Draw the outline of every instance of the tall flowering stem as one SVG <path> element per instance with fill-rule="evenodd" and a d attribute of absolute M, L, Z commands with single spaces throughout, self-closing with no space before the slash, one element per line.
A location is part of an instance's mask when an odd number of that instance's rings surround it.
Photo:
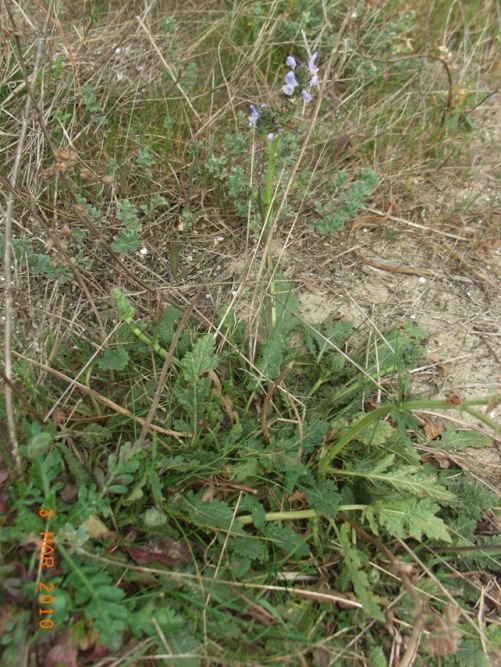
<path fill-rule="evenodd" d="M 271 216 L 273 193 L 273 180 L 276 163 L 278 148 L 280 141 L 280 135 L 277 135 L 268 143 L 267 150 L 268 161 L 264 193 L 262 202 L 263 216 L 263 221 L 265 236 L 265 240 L 268 240 L 271 228 Z M 270 250 L 268 250 L 267 259 L 268 268 L 272 275 L 270 283 L 271 299 L 271 326 L 273 331 L 276 323 L 276 309 L 274 301 L 275 287 L 275 283 L 273 277 L 274 270 L 273 261 Z"/>
<path fill-rule="evenodd" d="M 251 112 L 249 119 L 249 123 L 252 128 L 256 129 L 258 133 L 267 137 L 266 155 L 267 159 L 267 166 L 264 192 L 261 198 L 261 213 L 263 228 L 263 237 L 265 245 L 270 235 L 272 216 L 273 181 L 282 129 L 278 119 L 276 110 L 269 105 L 263 104 L 257 109 L 254 105 L 250 106 Z M 274 269 L 271 253 L 268 246 L 266 261 L 269 270 L 272 275 L 270 283 L 271 296 L 270 301 L 270 320 L 272 331 L 276 322 L 275 291 L 275 284 L 273 279 Z"/>
<path fill-rule="evenodd" d="M 303 107 L 311 101 L 313 89 L 319 84 L 318 69 L 316 65 L 317 51 L 310 58 L 308 63 L 298 64 L 293 56 L 287 56 L 286 63 L 290 70 L 285 76 L 285 83 L 282 87 L 282 101 L 286 100 L 286 108 L 282 103 L 280 111 L 266 103 L 257 107 L 251 103 L 250 107 L 249 124 L 259 135 L 267 137 L 266 155 L 267 159 L 267 166 L 264 192 L 261 199 L 261 214 L 263 227 L 262 234 L 267 252 L 266 262 L 272 275 L 270 284 L 271 296 L 271 323 L 274 328 L 276 321 L 276 310 L 274 302 L 275 286 L 273 278 L 274 270 L 273 260 L 269 246 L 270 235 L 272 224 L 273 182 L 281 136 L 283 135 L 282 125 L 292 117 L 294 106 L 301 102 Z"/>
<path fill-rule="evenodd" d="M 273 195 L 273 180 L 276 163 L 278 148 L 280 141 L 280 134 L 269 141 L 267 148 L 267 168 L 264 193 L 262 199 L 262 208 L 263 224 L 265 228 L 266 235 L 268 235 L 271 218 L 271 211 Z"/>

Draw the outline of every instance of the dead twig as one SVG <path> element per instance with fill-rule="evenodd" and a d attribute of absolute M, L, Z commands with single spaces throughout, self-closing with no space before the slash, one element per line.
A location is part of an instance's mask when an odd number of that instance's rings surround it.
<path fill-rule="evenodd" d="M 7 195 L 6 211 L 4 217 L 4 271 L 5 285 L 4 308 L 4 366 L 5 384 L 4 391 L 9 443 L 18 475 L 22 475 L 22 464 L 17 437 L 12 385 L 12 344 L 13 322 L 13 309 L 12 294 L 13 290 L 12 261 L 12 224 L 14 197 L 11 190 Z M 12 189 L 15 189 L 17 183 L 33 100 L 32 94 L 28 94 L 24 108 L 21 129 L 16 149 L 12 171 L 9 181 Z M 36 81 L 42 57 L 44 44 L 52 12 L 53 0 L 50 1 L 43 27 L 39 37 L 31 78 L 32 83 Z M 16 36 L 17 30 L 16 25 L 9 2 L 5 2 L 5 7 Z M 30 87 L 27 73 L 23 72 L 28 90 Z"/>
<path fill-rule="evenodd" d="M 29 358 L 14 351 L 15 356 L 34 365 L 48 373 L 53 375 L 67 382 L 78 389 L 117 412 L 131 419 L 143 427 L 146 421 L 135 415 L 128 410 L 117 404 L 103 395 L 96 391 L 45 364 Z M 167 429 L 154 425 L 150 425 L 149 429 L 157 432 L 161 434 L 173 437 L 182 443 L 181 438 L 190 436 L 192 434 Z"/>
<path fill-rule="evenodd" d="M 267 411 L 276 390 L 280 384 L 290 371 L 295 363 L 290 361 L 282 370 L 268 391 L 264 400 L 262 408 L 262 413 L 261 422 L 263 437 L 268 444 L 270 440 L 269 430 L 267 420 Z"/>
<path fill-rule="evenodd" d="M 203 285 L 197 292 L 184 312 L 171 343 L 167 356 L 164 362 L 153 400 L 141 430 L 140 439 L 144 440 L 150 428 L 160 401 L 160 399 L 177 345 L 187 324 L 189 318 L 197 302 L 200 295 L 203 290 Z"/>

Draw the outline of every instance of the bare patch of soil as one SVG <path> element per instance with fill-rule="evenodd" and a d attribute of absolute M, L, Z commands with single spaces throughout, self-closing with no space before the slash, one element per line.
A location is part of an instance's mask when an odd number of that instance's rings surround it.
<path fill-rule="evenodd" d="M 429 397 L 442 397 L 453 392 L 463 399 L 499 393 L 501 386 L 501 159 L 495 148 L 501 141 L 501 93 L 496 93 L 480 108 L 471 164 L 472 178 L 463 188 L 450 189 L 443 178 L 432 185 L 424 185 L 421 220 L 415 221 L 397 212 L 384 221 L 385 213 L 381 211 L 382 225 L 361 225 L 355 236 L 341 240 L 310 238 L 299 243 L 297 258 L 306 291 L 300 295 L 304 318 L 317 323 L 336 308 L 357 326 L 368 326 L 381 333 L 401 322 L 411 319 L 426 331 L 426 367 L 415 375 L 414 391 Z M 492 448 L 471 450 L 467 455 L 467 465 L 487 476 L 495 486 L 501 484 L 501 440 L 494 440 Z M 464 414 L 457 424 L 481 430 L 482 426 Z M 488 415 L 499 423 L 501 410 L 498 405 Z M 305 244 L 309 246 L 310 258 L 303 256 Z M 294 253 L 293 244 L 288 248 L 289 258 Z M 451 230 L 450 221 L 457 223 Z"/>

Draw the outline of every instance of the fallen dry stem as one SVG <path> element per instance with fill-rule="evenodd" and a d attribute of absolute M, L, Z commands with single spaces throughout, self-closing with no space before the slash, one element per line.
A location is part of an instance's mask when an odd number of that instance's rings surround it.
<path fill-rule="evenodd" d="M 196 294 L 183 314 L 171 343 L 161 371 L 160 377 L 158 381 L 156 391 L 146 418 L 143 424 L 140 436 L 141 440 L 145 439 L 147 433 L 150 428 L 153 419 L 159 404 L 161 396 L 176 349 L 180 339 L 186 327 L 189 318 L 193 311 L 203 289 L 203 286 L 198 289 Z"/>
<path fill-rule="evenodd" d="M 348 607 L 356 609 L 362 609 L 363 605 L 356 600 L 335 591 L 319 590 L 304 588 L 296 588 L 292 586 L 282 586 L 261 584 L 249 582 L 242 582 L 219 579 L 217 584 L 250 590 L 275 591 L 289 594 L 293 594 L 316 601 L 323 601 L 338 604 L 343 608 Z M 210 584 L 214 584 L 214 578 L 185 572 L 146 567 L 135 565 L 118 560 L 105 557 L 81 549 L 81 553 L 93 560 L 111 565 L 123 570 L 130 570 L 143 573 L 156 574 L 162 576 L 166 576 L 174 580 L 181 581 L 191 581 L 202 582 Z"/>
<path fill-rule="evenodd" d="M 282 370 L 268 391 L 263 402 L 261 423 L 263 436 L 264 439 L 268 444 L 270 440 L 270 435 L 267 420 L 267 411 L 276 390 L 280 384 L 285 378 L 292 368 L 295 362 L 289 362 Z"/>
<path fill-rule="evenodd" d="M 6 380 L 4 390 L 9 444 L 11 448 L 17 473 L 22 475 L 22 465 L 16 431 L 16 421 L 14 408 L 12 384 L 12 358 L 13 304 L 12 300 L 14 283 L 12 275 L 12 221 L 14 201 L 13 189 L 15 190 L 21 164 L 31 108 L 34 102 L 27 73 L 22 70 L 29 93 L 24 108 L 20 134 L 16 149 L 13 167 L 9 181 L 10 189 L 7 196 L 7 201 L 4 219 L 4 276 L 5 280 L 4 313 L 4 372 Z M 31 79 L 34 84 L 37 78 L 45 41 L 52 11 L 53 0 L 50 1 L 43 27 L 39 37 Z M 5 2 L 5 7 L 16 36 L 17 30 L 16 25 L 9 2 Z M 15 40 L 21 56 L 19 42 Z"/>
<path fill-rule="evenodd" d="M 69 383 L 72 386 L 76 388 L 101 402 L 118 413 L 127 417 L 142 426 L 145 424 L 145 420 L 133 414 L 128 410 L 117 404 L 96 391 L 45 364 L 29 358 L 14 351 L 16 357 L 32 364 L 50 374 Z M 172 430 L 151 424 L 148 428 L 161 434 L 173 437 L 181 442 L 181 438 L 189 437 L 191 434 Z"/>

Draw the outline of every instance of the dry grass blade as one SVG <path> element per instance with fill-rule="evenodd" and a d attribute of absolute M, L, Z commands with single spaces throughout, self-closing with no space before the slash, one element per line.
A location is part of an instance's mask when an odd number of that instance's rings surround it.
<path fill-rule="evenodd" d="M 178 344 L 181 337 L 185 329 L 189 319 L 196 305 L 203 288 L 201 287 L 184 312 L 182 317 L 177 327 L 176 332 L 173 338 L 161 371 L 156 390 L 148 413 L 141 430 L 140 439 L 144 439 L 151 425 L 160 401 L 161 396 L 167 377 L 168 372 Z"/>
<path fill-rule="evenodd" d="M 261 426 L 264 439 L 268 444 L 270 441 L 270 437 L 268 425 L 268 418 L 267 413 L 275 392 L 281 383 L 293 367 L 294 364 L 291 362 L 284 367 L 269 389 L 265 397 L 262 408 Z"/>
<path fill-rule="evenodd" d="M 81 391 L 107 406 L 119 414 L 126 416 L 141 426 L 145 425 L 145 420 L 135 415 L 130 411 L 114 402 L 98 392 L 54 369 L 46 365 L 17 353 L 15 353 L 16 357 L 24 360 L 34 365 L 48 373 L 63 380 L 73 387 L 77 388 Z M 167 435 L 179 439 L 189 436 L 191 434 L 168 429 L 150 424 L 149 429 L 161 434 Z"/>
<path fill-rule="evenodd" d="M 14 201 L 14 195 L 9 191 L 4 218 L 4 274 L 5 278 L 4 315 L 4 371 L 7 381 L 4 388 L 9 442 L 18 474 L 22 475 L 22 465 L 16 432 L 17 428 L 13 400 L 12 381 L 12 354 L 13 304 L 12 294 L 14 287 L 12 272 L 12 221 Z M 31 86 L 35 84 L 42 59 L 44 44 L 47 37 L 53 6 L 53 0 L 50 0 L 42 31 L 39 36 L 34 65 L 29 82 L 27 72 L 23 72 L 28 93 L 24 109 L 20 135 L 17 144 L 14 162 L 10 177 L 10 185 L 12 189 L 16 188 L 26 136 L 31 109 L 34 103 Z M 10 2 L 6 0 L 5 7 L 15 34 L 17 29 Z"/>

